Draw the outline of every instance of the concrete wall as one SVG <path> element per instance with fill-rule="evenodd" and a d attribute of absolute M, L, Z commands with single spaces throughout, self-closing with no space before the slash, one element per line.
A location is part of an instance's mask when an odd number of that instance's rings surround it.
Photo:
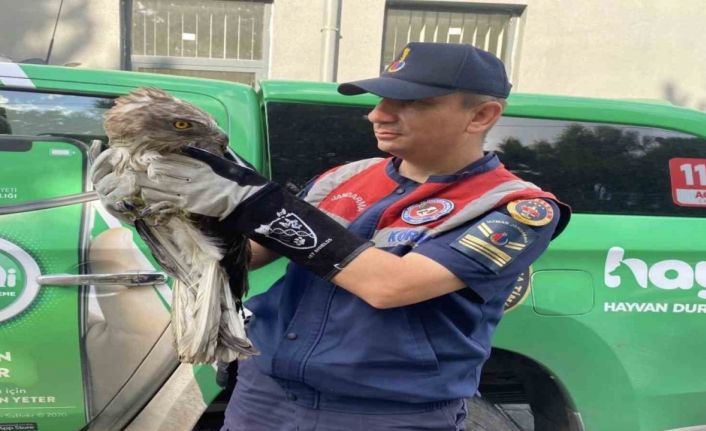
<path fill-rule="evenodd" d="M 341 23 L 341 36 L 339 49 L 338 78 L 340 82 L 375 76 L 380 72 L 384 19 L 385 0 L 343 0 Z"/>
<path fill-rule="evenodd" d="M 81 66 L 120 69 L 120 39 L 119 0 L 64 0 L 61 15 L 49 64 L 62 65 L 68 63 L 81 63 Z M 7 56 L 16 61 L 32 58 L 46 58 L 59 6 L 61 0 L 0 0 L 0 55 Z"/>
<path fill-rule="evenodd" d="M 706 110 L 706 45 L 702 42 L 701 30 L 706 20 L 706 0 L 630 0 L 606 1 L 526 0 L 447 0 L 465 4 L 473 3 L 508 4 L 524 7 L 512 75 L 515 91 L 600 97 L 662 99 L 681 105 Z M 77 62 L 86 67 L 120 68 L 120 0 L 65 0 L 51 62 L 56 65 Z M 281 79 L 319 80 L 321 68 L 321 42 L 325 0 L 274 0 L 272 8 L 270 44 L 269 78 Z M 375 76 L 379 73 L 386 0 L 342 0 L 338 65 L 338 82 Z M 60 0 L 0 0 L 0 53 L 17 60 L 34 57 L 45 58 Z"/>
<path fill-rule="evenodd" d="M 269 77 L 275 79 L 319 80 L 320 72 L 320 62 L 321 32 L 324 16 L 324 0 L 275 0 L 273 5 L 271 43 L 270 71 Z"/>
<path fill-rule="evenodd" d="M 674 103 L 706 110 L 706 46 L 703 42 L 703 26 L 706 21 L 706 2 L 702 0 L 637 0 L 573 2 L 569 8 L 563 0 L 530 0 L 525 15 L 525 25 L 517 84 L 517 91 L 605 97 L 650 98 L 669 100 Z"/>

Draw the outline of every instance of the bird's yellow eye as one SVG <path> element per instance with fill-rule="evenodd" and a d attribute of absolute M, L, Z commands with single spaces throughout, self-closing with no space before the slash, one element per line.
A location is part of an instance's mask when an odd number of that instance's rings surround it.
<path fill-rule="evenodd" d="M 174 128 L 182 130 L 187 129 L 188 129 L 192 127 L 192 123 L 184 120 L 178 120 L 173 123 Z"/>

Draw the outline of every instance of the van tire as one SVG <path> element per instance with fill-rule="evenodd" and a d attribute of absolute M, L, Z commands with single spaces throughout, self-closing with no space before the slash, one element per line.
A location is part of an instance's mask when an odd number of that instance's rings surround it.
<path fill-rule="evenodd" d="M 556 382 L 549 374 L 543 373 L 528 373 L 525 382 L 525 386 L 531 407 L 534 419 L 534 427 L 535 431 L 583 431 L 583 425 L 579 415 L 568 406 Z"/>
<path fill-rule="evenodd" d="M 519 427 L 503 412 L 494 405 L 481 397 L 474 397 L 466 400 L 468 412 L 465 424 L 467 431 L 521 431 Z"/>

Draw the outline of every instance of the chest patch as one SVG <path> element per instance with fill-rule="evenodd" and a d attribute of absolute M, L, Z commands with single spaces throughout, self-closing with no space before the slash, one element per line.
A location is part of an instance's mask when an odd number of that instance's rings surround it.
<path fill-rule="evenodd" d="M 523 225 L 505 214 L 494 211 L 472 226 L 450 244 L 452 248 L 473 259 L 497 274 L 511 262 L 517 258 L 537 237 L 537 233 L 533 229 Z"/>
<path fill-rule="evenodd" d="M 355 205 L 355 209 L 356 213 L 361 213 L 367 208 L 368 204 L 365 199 L 356 193 L 350 192 L 336 193 L 331 199 L 332 202 L 342 201 L 343 202 L 349 202 Z"/>
<path fill-rule="evenodd" d="M 445 199 L 436 198 L 423 201 L 405 208 L 401 217 L 404 222 L 414 225 L 418 225 L 430 222 L 438 219 L 448 214 L 454 209 L 454 205 L 452 201 Z"/>
<path fill-rule="evenodd" d="M 554 217 L 554 211 L 551 205 L 543 199 L 530 199 L 528 200 L 518 200 L 508 203 L 507 208 L 508 211 L 514 219 L 531 226 L 543 226 L 551 222 Z"/>

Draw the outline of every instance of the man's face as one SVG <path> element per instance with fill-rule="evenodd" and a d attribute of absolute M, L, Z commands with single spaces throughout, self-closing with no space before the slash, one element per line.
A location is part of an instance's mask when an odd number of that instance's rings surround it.
<path fill-rule="evenodd" d="M 466 127 L 472 116 L 473 109 L 463 107 L 463 96 L 457 92 L 452 94 L 413 101 L 405 101 L 383 98 L 378 104 L 368 115 L 368 119 L 373 125 L 379 148 L 383 151 L 404 159 L 425 157 L 440 152 L 447 152 L 459 147 L 463 142 L 466 132 Z"/>

